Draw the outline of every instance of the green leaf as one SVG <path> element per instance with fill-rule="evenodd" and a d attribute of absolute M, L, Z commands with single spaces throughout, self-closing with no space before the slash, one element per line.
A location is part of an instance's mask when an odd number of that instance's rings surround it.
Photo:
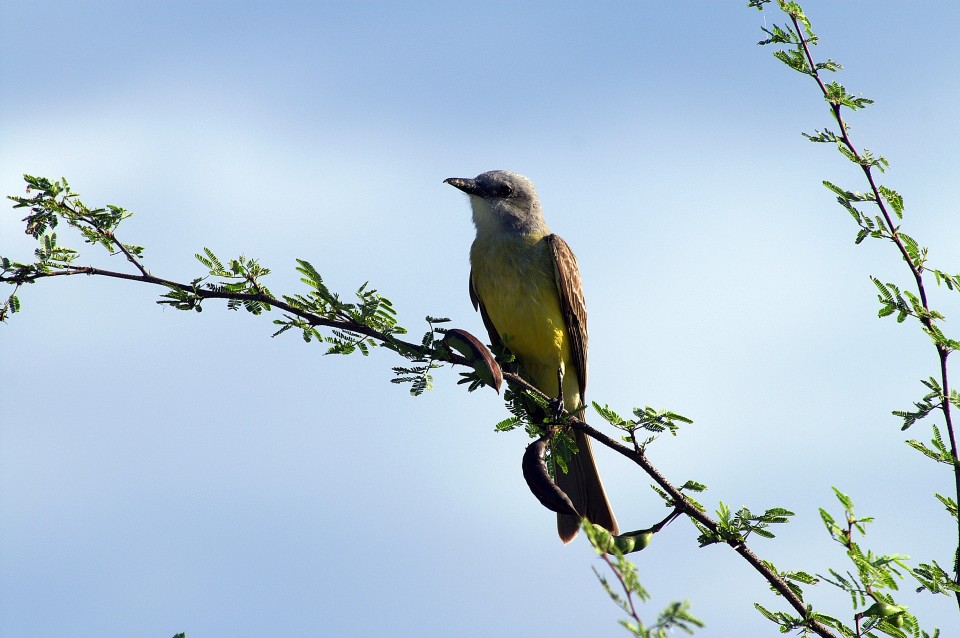
<path fill-rule="evenodd" d="M 612 425 L 616 426 L 620 426 L 626 423 L 626 420 L 615 412 L 608 405 L 600 406 L 595 400 L 592 405 L 596 412 L 606 421 Z"/>
<path fill-rule="evenodd" d="M 833 490 L 837 498 L 846 512 L 852 512 L 854 507 L 852 500 L 846 495 L 840 491 L 836 487 L 832 487 Z"/>
<path fill-rule="evenodd" d="M 904 206 L 902 197 L 895 191 L 884 186 L 879 186 L 878 188 L 882 196 L 888 202 L 898 218 L 902 219 Z"/>
<path fill-rule="evenodd" d="M 953 498 L 947 497 L 937 493 L 935 496 L 944 506 L 948 512 L 953 518 L 957 518 L 960 513 L 958 510 L 958 503 Z"/>
<path fill-rule="evenodd" d="M 499 432 L 503 432 L 510 431 L 522 424 L 522 420 L 518 417 L 512 416 L 501 421 L 494 426 L 494 429 Z"/>

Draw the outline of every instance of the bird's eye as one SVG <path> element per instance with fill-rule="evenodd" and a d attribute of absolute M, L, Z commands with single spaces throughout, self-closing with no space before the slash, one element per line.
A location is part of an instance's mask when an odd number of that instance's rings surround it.
<path fill-rule="evenodd" d="M 507 198 L 513 195 L 513 189 L 508 183 L 502 183 L 497 186 L 496 191 L 497 189 L 496 196 L 500 198 Z"/>

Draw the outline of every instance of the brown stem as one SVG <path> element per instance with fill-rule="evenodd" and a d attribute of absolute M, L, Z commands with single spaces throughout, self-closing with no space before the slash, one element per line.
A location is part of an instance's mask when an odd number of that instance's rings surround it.
<path fill-rule="evenodd" d="M 610 558 L 608 554 L 604 553 L 600 556 L 607 564 L 618 580 L 626 595 L 630 610 L 630 614 L 640 627 L 642 622 L 637 611 L 633 598 L 633 593 L 628 586 L 622 574 L 619 569 Z"/>
<path fill-rule="evenodd" d="M 171 288 L 194 294 L 203 299 L 225 299 L 241 301 L 254 301 L 263 303 L 304 319 L 312 325 L 330 327 L 355 333 L 426 356 L 431 354 L 420 345 L 401 340 L 359 323 L 344 319 L 332 320 L 301 309 L 262 293 L 252 294 L 204 289 L 154 276 L 148 273 L 138 275 L 106 270 L 90 266 L 77 266 L 65 265 L 62 270 L 34 274 L 24 280 L 30 282 L 49 277 L 78 275 L 85 274 L 135 281 Z M 466 364 L 466 359 L 452 355 L 443 360 L 451 363 Z M 0 277 L 0 282 L 10 280 Z"/>
<path fill-rule="evenodd" d="M 569 423 L 572 428 L 589 436 L 603 445 L 626 457 L 639 466 L 670 496 L 678 509 L 704 527 L 714 533 L 718 532 L 717 523 L 698 508 L 655 467 L 648 459 L 643 448 L 633 449 L 615 440 L 592 427 L 581 419 L 571 418 Z M 823 623 L 808 618 L 808 612 L 805 604 L 779 575 L 769 567 L 741 541 L 730 540 L 726 543 L 731 547 L 764 577 L 771 586 L 786 599 L 789 604 L 805 619 L 809 629 L 824 638 L 835 636 Z M 509 382 L 525 390 L 536 393 L 546 399 L 550 399 L 516 373 L 504 373 L 504 378 Z"/>
<path fill-rule="evenodd" d="M 922 273 L 923 267 L 912 259 L 886 206 L 872 173 L 872 166 L 864 160 L 854 146 L 849 136 L 845 122 L 842 116 L 840 104 L 830 102 L 832 113 L 840 128 L 842 142 L 857 160 L 870 186 L 877 205 L 889 230 L 889 237 L 897 247 L 903 259 L 907 264 L 913 276 L 922 306 L 926 313 L 917 317 L 928 331 L 933 331 L 933 321 L 929 314 L 930 308 L 928 302 Z M 960 458 L 955 431 L 952 420 L 947 362 L 950 350 L 943 345 L 936 343 L 936 348 L 940 365 L 942 396 L 941 407 L 947 429 L 953 459 L 955 493 L 960 499 Z M 809 65 L 810 75 L 814 78 L 826 98 L 828 91 L 817 70 L 807 39 L 802 36 L 801 26 L 796 16 L 790 15 L 793 25 Z M 954 582 L 960 583 L 960 518 L 958 518 L 958 541 L 954 564 Z M 960 591 L 954 593 L 960 606 Z"/>
<path fill-rule="evenodd" d="M 102 228 L 91 216 L 86 216 L 72 206 L 69 198 L 66 197 L 58 204 L 68 210 L 78 219 L 84 222 L 115 246 L 126 258 L 132 264 L 138 269 L 143 276 L 149 276 L 149 272 L 135 256 L 119 241 L 111 230 Z"/>
<path fill-rule="evenodd" d="M 140 271 L 143 276 L 150 277 L 149 273 L 139 260 L 134 257 L 120 241 L 116 239 L 112 232 L 108 232 L 107 235 L 115 245 L 136 268 Z"/>

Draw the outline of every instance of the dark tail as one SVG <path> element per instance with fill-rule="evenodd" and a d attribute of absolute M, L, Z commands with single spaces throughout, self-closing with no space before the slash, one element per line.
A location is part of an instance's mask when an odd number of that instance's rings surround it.
<path fill-rule="evenodd" d="M 580 432 L 575 432 L 575 442 L 579 452 L 571 458 L 568 464 L 568 472 L 564 473 L 558 468 L 555 474 L 555 481 L 560 489 L 567 494 L 577 510 L 592 522 L 605 528 L 615 535 L 619 534 L 618 524 L 604 490 L 595 462 L 589 437 Z M 575 516 L 558 514 L 558 532 L 562 541 L 568 544 L 577 534 L 580 527 L 580 520 Z"/>

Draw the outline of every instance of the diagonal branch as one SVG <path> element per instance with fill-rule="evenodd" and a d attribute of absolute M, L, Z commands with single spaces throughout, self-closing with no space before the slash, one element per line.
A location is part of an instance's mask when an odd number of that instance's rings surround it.
<path fill-rule="evenodd" d="M 114 242 L 114 244 L 125 256 L 141 273 L 145 277 L 150 277 L 149 273 L 139 260 L 130 252 L 124 244 L 117 240 L 113 232 L 105 231 L 107 237 Z"/>
<path fill-rule="evenodd" d="M 840 140 L 857 161 L 871 188 L 876 203 L 890 232 L 890 238 L 896 246 L 910 270 L 914 280 L 924 312 L 917 317 L 930 334 L 936 334 L 931 315 L 923 278 L 923 265 L 915 262 L 902 239 L 899 229 L 895 224 L 873 175 L 871 163 L 865 160 L 855 147 L 848 134 L 847 127 L 842 115 L 840 102 L 829 99 L 829 92 L 819 73 L 811 52 L 808 39 L 804 38 L 798 17 L 794 12 L 789 14 L 809 67 L 809 73 L 817 83 L 822 93 L 828 100 L 833 115 L 840 129 Z M 953 423 L 947 362 L 950 351 L 947 345 L 934 341 L 939 361 L 942 398 L 940 405 L 944 418 L 953 459 L 954 487 L 956 496 L 960 499 L 960 452 Z M 957 518 L 958 541 L 954 564 L 954 581 L 960 584 L 960 518 Z M 960 605 L 960 590 L 955 595 Z"/>
<path fill-rule="evenodd" d="M 581 419 L 571 418 L 569 422 L 570 427 L 587 435 L 603 445 L 627 458 L 637 465 L 661 487 L 673 500 L 674 505 L 685 514 L 702 526 L 715 533 L 719 531 L 717 523 L 700 509 L 665 477 L 648 459 L 643 448 L 632 448 L 619 442 L 597 430 Z M 811 612 L 803 601 L 790 587 L 784 579 L 771 568 L 741 541 L 728 540 L 727 544 L 749 563 L 806 621 L 806 626 L 817 634 L 825 638 L 835 636 L 828 628 L 818 621 L 811 617 Z M 504 378 L 510 383 L 526 391 L 540 396 L 546 400 L 551 399 L 517 374 L 504 372 Z"/>

